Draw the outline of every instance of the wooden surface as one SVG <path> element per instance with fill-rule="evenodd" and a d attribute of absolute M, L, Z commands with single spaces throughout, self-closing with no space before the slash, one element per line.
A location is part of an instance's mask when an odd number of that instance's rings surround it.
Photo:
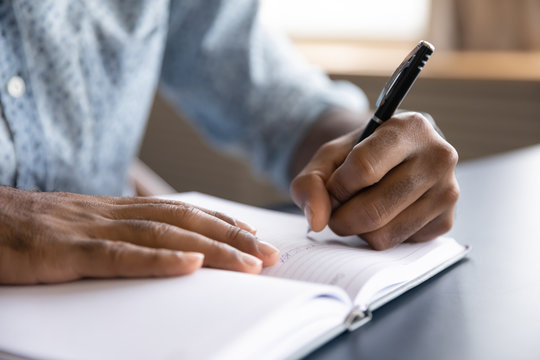
<path fill-rule="evenodd" d="M 422 77 L 442 79 L 536 81 L 540 81 L 540 51 L 534 52 L 440 52 L 436 50 L 422 74 Z M 410 50 L 414 47 L 416 43 L 406 44 L 396 44 L 391 47 L 379 46 L 372 44 L 364 44 L 352 41 L 331 41 L 299 40 L 294 42 L 310 63 L 318 65 L 330 74 L 337 75 L 389 76 Z"/>

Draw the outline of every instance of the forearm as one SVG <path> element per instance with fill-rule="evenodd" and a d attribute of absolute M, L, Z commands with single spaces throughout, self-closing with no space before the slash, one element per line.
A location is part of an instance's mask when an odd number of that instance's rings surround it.
<path fill-rule="evenodd" d="M 369 114 L 355 112 L 341 108 L 333 108 L 324 112 L 311 127 L 307 132 L 303 139 L 299 143 L 291 160 L 288 172 L 289 179 L 293 179 L 303 168 L 309 161 L 318 149 L 325 143 L 343 135 L 359 129 L 363 129 L 369 118 Z"/>

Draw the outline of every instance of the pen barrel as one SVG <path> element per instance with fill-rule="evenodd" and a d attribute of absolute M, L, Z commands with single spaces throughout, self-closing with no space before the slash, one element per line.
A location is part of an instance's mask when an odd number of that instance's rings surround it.
<path fill-rule="evenodd" d="M 412 87 L 429 58 L 433 54 L 434 46 L 425 41 L 421 41 L 413 52 L 413 56 L 403 64 L 402 70 L 389 87 L 386 94 L 382 99 L 374 115 L 383 122 L 389 119 L 400 105 Z"/>
<path fill-rule="evenodd" d="M 364 130 L 360 136 L 357 141 L 357 143 L 359 143 L 366 138 L 372 134 L 379 125 L 379 123 L 375 120 L 372 117 L 368 123 Z"/>
<path fill-rule="evenodd" d="M 418 45 L 411 52 L 405 59 L 394 73 L 386 85 L 377 101 L 377 108 L 373 116 L 370 120 L 357 142 L 358 143 L 373 133 L 378 126 L 389 119 L 400 105 L 403 100 L 409 91 L 434 50 L 434 46 L 425 41 L 420 41 Z"/>

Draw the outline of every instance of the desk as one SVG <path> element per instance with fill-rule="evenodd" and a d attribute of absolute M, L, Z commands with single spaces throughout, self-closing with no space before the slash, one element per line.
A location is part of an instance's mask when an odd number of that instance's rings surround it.
<path fill-rule="evenodd" d="M 374 312 L 372 321 L 355 332 L 342 335 L 310 355 L 309 359 L 540 359 L 540 145 L 530 148 L 459 165 L 457 173 L 461 188 L 461 194 L 456 213 L 456 222 L 450 234 L 463 243 L 472 245 L 472 251 L 467 259 L 415 289 Z"/>

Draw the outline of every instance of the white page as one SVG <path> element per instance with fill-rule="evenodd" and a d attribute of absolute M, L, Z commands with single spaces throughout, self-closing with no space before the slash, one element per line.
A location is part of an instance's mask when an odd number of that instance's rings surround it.
<path fill-rule="evenodd" d="M 327 228 L 323 232 L 307 234 L 307 222 L 303 216 L 287 214 L 248 206 L 198 193 L 185 193 L 166 197 L 179 200 L 222 212 L 247 222 L 259 230 L 257 234 L 261 239 L 276 245 L 281 250 L 281 257 L 277 264 L 263 270 L 264 275 L 293 279 L 339 286 L 347 292 L 352 300 L 358 297 L 360 289 L 377 273 L 385 270 L 378 278 L 379 282 L 372 282 L 355 303 L 367 306 L 379 289 L 400 282 L 413 279 L 449 258 L 454 257 L 464 251 L 463 247 L 450 238 L 439 238 L 430 242 L 414 244 L 406 243 L 394 248 L 383 251 L 374 250 L 356 236 L 340 237 L 336 235 Z M 405 271 L 405 266 L 417 262 L 411 269 Z M 427 253 L 434 256 L 426 257 Z"/>
<path fill-rule="evenodd" d="M 302 312 L 321 293 L 331 294 L 322 303 L 328 310 L 329 299 L 336 303 L 329 316 L 323 317 L 330 328 L 340 325 L 351 306 L 345 294 L 333 288 L 323 288 L 309 284 L 219 270 L 203 269 L 193 275 L 166 279 L 116 280 L 89 280 L 57 285 L 0 287 L 0 352 L 42 359 L 198 359 L 221 358 L 220 354 L 232 354 L 241 345 L 242 351 L 235 358 L 240 359 L 243 353 L 248 358 L 267 347 L 269 351 L 280 344 L 275 342 L 285 335 L 294 338 L 299 329 L 307 326 L 298 322 L 311 320 L 322 316 L 316 311 L 322 307 L 314 304 L 311 311 Z M 312 339 L 304 334 L 303 338 L 295 338 L 300 345 Z M 264 330 L 267 336 L 256 336 L 253 331 L 258 328 Z M 265 351 L 259 356 L 265 358 Z"/>

